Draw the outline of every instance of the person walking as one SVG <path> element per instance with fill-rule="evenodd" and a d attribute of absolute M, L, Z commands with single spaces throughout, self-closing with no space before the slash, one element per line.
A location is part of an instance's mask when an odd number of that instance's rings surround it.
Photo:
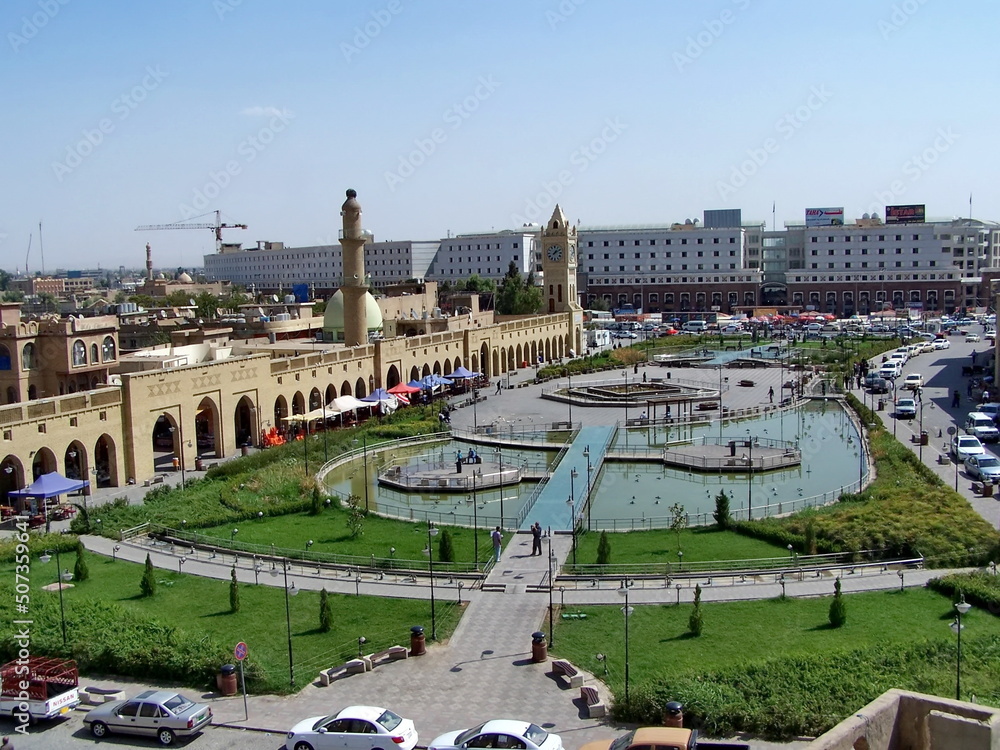
<path fill-rule="evenodd" d="M 492 541 L 493 541 L 495 557 L 495 562 L 499 562 L 500 560 L 502 548 L 502 534 L 499 526 L 496 526 L 494 530 L 491 534 Z"/>
<path fill-rule="evenodd" d="M 501 394 L 502 384 L 502 380 L 498 379 L 496 389 L 496 395 L 500 395 Z"/>
<path fill-rule="evenodd" d="M 531 556 L 540 555 L 542 554 L 541 544 L 542 532 L 540 524 L 536 521 L 531 527 L 532 539 L 532 549 Z"/>
<path fill-rule="evenodd" d="M 959 390 L 955 389 L 953 393 L 952 404 L 953 409 L 959 407 L 961 398 Z"/>
<path fill-rule="evenodd" d="M 768 394 L 769 398 L 769 402 L 773 404 L 774 395 L 774 391 L 773 386 L 769 388 Z"/>
<path fill-rule="evenodd" d="M 978 357 L 976 350 L 973 350 L 971 354 L 971 361 L 972 365 L 976 365 L 977 359 L 977 355 Z"/>

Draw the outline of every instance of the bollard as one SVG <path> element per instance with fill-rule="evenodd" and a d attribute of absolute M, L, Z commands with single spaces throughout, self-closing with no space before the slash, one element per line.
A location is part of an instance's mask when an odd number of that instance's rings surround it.
<path fill-rule="evenodd" d="M 541 631 L 532 632 L 532 662 L 537 663 L 541 663 L 547 661 L 547 645 L 545 633 Z"/>
<path fill-rule="evenodd" d="M 423 626 L 416 625 L 411 627 L 410 648 L 410 656 L 417 656 L 426 654 L 426 644 Z"/>
<path fill-rule="evenodd" d="M 683 728 L 683 706 L 680 702 L 672 701 L 665 705 L 663 715 L 663 725 L 667 727 L 679 728 Z"/>

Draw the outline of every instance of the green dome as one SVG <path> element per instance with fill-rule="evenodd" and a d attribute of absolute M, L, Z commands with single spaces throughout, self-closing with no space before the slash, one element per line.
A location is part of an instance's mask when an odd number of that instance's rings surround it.
<path fill-rule="evenodd" d="M 325 309 L 323 326 L 324 338 L 333 341 L 342 340 L 344 331 L 344 297 L 342 291 L 338 290 L 329 300 Z M 366 308 L 366 316 L 367 328 L 369 332 L 382 330 L 383 324 L 383 318 L 382 313 L 376 301 L 369 291 L 364 296 Z"/>

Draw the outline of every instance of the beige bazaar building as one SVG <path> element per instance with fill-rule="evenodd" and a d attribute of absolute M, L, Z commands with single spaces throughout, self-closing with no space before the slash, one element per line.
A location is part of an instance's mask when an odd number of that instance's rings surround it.
<path fill-rule="evenodd" d="M 26 486 L 41 474 L 56 471 L 72 478 L 88 479 L 99 488 L 141 482 L 172 466 L 174 458 L 187 470 L 201 460 L 232 456 L 289 415 L 308 412 L 339 395 L 365 396 L 378 387 L 386 388 L 433 373 L 446 376 L 460 366 L 494 377 L 531 361 L 560 359 L 582 349 L 582 312 L 575 302 L 575 231 L 558 208 L 543 232 L 544 241 L 566 251 L 550 252 L 546 272 L 545 314 L 499 318 L 479 312 L 430 321 L 416 333 L 405 307 L 411 300 L 389 302 L 383 312 L 387 337 L 356 345 L 301 339 L 271 341 L 267 337 L 163 346 L 120 357 L 116 317 L 22 320 L 18 304 L 0 304 L 0 390 L 6 403 L 0 407 L 0 504 L 9 505 L 7 492 Z"/>

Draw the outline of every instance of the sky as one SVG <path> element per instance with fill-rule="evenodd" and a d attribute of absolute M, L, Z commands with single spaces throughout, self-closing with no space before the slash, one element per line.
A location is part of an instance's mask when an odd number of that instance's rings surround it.
<path fill-rule="evenodd" d="M 226 242 L 281 241 L 292 247 L 336 242 L 345 190 L 354 187 L 375 240 L 434 240 L 455 234 L 516 228 L 548 217 L 556 200 L 583 226 L 661 224 L 701 218 L 704 209 L 741 208 L 744 220 L 802 222 L 806 207 L 844 207 L 846 221 L 893 204 L 926 203 L 928 218 L 969 216 L 1000 221 L 996 136 L 998 51 L 989 34 L 1000 19 L 1000 4 L 989 0 L 846 0 L 836 3 L 766 0 L 507 0 L 491 3 L 450 0 L 157 0 L 5 0 L 0 9 L 0 165 L 0 266 L 10 272 L 47 270 L 143 266 L 149 241 L 157 268 L 197 267 L 214 248 L 213 233 L 204 229 L 134 232 L 138 225 L 213 222 L 216 209 L 226 223 L 249 226 L 224 232 Z"/>

